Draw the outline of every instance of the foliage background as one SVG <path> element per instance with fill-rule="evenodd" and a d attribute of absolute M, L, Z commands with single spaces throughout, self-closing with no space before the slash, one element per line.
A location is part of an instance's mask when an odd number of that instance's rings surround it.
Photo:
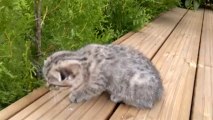
<path fill-rule="evenodd" d="M 38 80 L 35 76 L 38 76 L 41 67 L 45 58 L 46 57 L 53 52 L 64 49 L 74 50 L 85 45 L 85 44 L 94 43 L 106 44 L 111 42 L 117 38 L 131 30 L 136 30 L 142 27 L 152 19 L 156 17 L 160 13 L 169 9 L 178 4 L 177 1 L 173 0 L 42 0 L 42 51 L 43 55 L 41 59 L 37 61 L 35 54 L 35 28 L 34 5 L 34 1 L 30 0 L 0 0 L 0 77 L 0 109 L 2 109 L 18 99 L 22 97 L 36 88 L 42 85 L 42 80 Z"/>

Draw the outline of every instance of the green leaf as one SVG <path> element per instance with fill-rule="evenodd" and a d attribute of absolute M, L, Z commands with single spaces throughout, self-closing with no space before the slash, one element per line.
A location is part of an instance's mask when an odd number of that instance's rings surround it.
<path fill-rule="evenodd" d="M 186 8 L 190 8 L 192 4 L 191 0 L 186 0 L 185 2 L 185 6 Z"/>
<path fill-rule="evenodd" d="M 200 5 L 199 1 L 195 0 L 194 1 L 194 9 L 197 10 L 198 9 Z"/>

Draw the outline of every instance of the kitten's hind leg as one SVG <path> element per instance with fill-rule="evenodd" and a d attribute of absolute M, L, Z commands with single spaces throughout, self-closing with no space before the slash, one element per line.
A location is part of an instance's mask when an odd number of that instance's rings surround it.
<path fill-rule="evenodd" d="M 110 97 L 111 101 L 115 102 L 116 103 L 122 102 L 122 99 L 119 97 L 115 95 L 111 95 Z"/>

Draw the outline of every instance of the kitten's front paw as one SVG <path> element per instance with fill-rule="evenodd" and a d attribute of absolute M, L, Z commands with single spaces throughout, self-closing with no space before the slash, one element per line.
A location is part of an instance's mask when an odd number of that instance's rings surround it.
<path fill-rule="evenodd" d="M 70 94 L 69 97 L 70 102 L 73 103 L 78 103 L 86 101 L 86 99 L 82 97 L 80 96 L 82 95 L 74 94 Z"/>
<path fill-rule="evenodd" d="M 118 97 L 114 95 L 111 95 L 110 97 L 111 101 L 115 102 L 116 103 L 123 101 Z"/>

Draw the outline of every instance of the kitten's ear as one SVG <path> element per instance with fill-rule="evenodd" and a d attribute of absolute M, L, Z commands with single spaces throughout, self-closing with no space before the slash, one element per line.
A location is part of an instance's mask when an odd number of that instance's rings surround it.
<path fill-rule="evenodd" d="M 76 76 L 80 71 L 81 67 L 81 63 L 75 60 L 69 60 L 61 62 L 59 66 L 60 66 L 60 71 L 63 77 L 64 76 L 65 78 L 71 75 L 72 76 Z"/>

